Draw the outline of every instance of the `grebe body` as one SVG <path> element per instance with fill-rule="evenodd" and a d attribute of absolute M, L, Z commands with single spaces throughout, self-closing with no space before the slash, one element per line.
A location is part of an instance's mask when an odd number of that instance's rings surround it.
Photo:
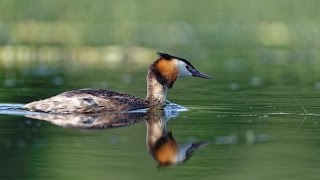
<path fill-rule="evenodd" d="M 182 77 L 194 76 L 207 79 L 212 77 L 200 72 L 193 67 L 190 62 L 184 59 L 164 53 L 158 53 L 159 57 L 154 63 L 150 65 L 147 76 L 147 96 L 145 100 L 123 93 L 106 90 L 84 89 L 68 91 L 44 100 L 37 101 L 26 104 L 24 108 L 31 111 L 62 114 L 67 114 L 78 113 L 82 114 L 87 113 L 115 112 L 121 112 L 142 109 L 158 106 L 164 106 L 166 102 L 166 96 L 167 92 L 173 85 L 177 78 Z"/>
<path fill-rule="evenodd" d="M 42 100 L 29 103 L 24 106 L 27 109 L 32 111 L 41 112 L 60 113 L 64 114 L 75 113 L 95 113 L 117 111 L 130 111 L 140 109 L 144 109 L 149 107 L 147 102 L 139 98 L 123 93 L 112 91 L 100 89 L 81 89 L 77 90 L 73 90 L 62 93 L 47 99 Z"/>

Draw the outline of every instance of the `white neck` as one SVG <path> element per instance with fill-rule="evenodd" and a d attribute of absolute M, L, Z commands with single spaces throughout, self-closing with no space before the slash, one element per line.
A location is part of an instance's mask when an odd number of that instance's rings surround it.
<path fill-rule="evenodd" d="M 162 112 L 163 111 L 158 111 L 154 112 L 151 112 L 147 115 L 148 119 L 146 120 L 147 128 L 147 144 L 149 148 L 153 148 L 156 143 L 160 138 L 166 134 L 166 122 L 163 117 Z"/>
<path fill-rule="evenodd" d="M 155 75 L 149 72 L 148 71 L 147 80 L 147 95 L 146 100 L 149 104 L 151 106 L 161 105 L 165 105 L 166 101 L 166 96 L 168 88 L 165 86 L 159 83 L 156 78 Z"/>

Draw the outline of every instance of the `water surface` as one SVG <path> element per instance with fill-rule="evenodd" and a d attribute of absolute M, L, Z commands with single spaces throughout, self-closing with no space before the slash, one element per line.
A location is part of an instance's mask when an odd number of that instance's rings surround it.
<path fill-rule="evenodd" d="M 87 179 L 115 178 L 120 179 L 143 179 L 147 178 L 162 179 L 175 179 L 179 178 L 188 179 L 269 179 L 273 178 L 308 179 L 317 179 L 319 175 L 317 166 L 320 162 L 318 156 L 320 135 L 318 129 L 319 113 L 318 97 L 320 92 L 312 85 L 267 85 L 262 83 L 257 86 L 250 85 L 250 78 L 246 82 L 236 78 L 232 81 L 217 79 L 219 70 L 198 68 L 209 74 L 215 75 L 215 79 L 210 81 L 193 78 L 179 80 L 168 94 L 169 100 L 184 106 L 190 110 L 181 112 L 169 112 L 174 116 L 167 121 L 167 129 L 171 131 L 177 143 L 191 143 L 207 141 L 211 143 L 196 151 L 188 161 L 182 164 L 159 168 L 157 163 L 149 153 L 146 143 L 146 121 L 138 121 L 127 126 L 115 128 L 85 128 L 63 127 L 48 121 L 31 118 L 22 113 L 8 113 L 8 107 L 25 103 L 29 101 L 44 98 L 71 88 L 79 88 L 83 87 L 82 83 L 71 82 L 63 75 L 64 81 L 61 85 L 49 85 L 53 87 L 5 87 L 1 88 L 3 103 L 14 103 L 0 106 L 0 150 L 1 178 L 19 178 L 41 179 L 45 178 L 60 179 L 74 178 Z M 124 92 L 143 97 L 145 92 L 144 75 L 140 73 L 128 73 L 126 77 L 130 81 L 100 81 L 114 84 L 103 86 L 117 90 L 121 88 Z M 38 79 L 31 79 L 31 83 L 47 85 L 48 81 L 42 82 Z M 84 85 L 96 86 L 90 81 L 84 81 Z M 99 73 L 89 69 L 88 72 L 94 75 Z M 115 74 L 121 74 L 121 70 L 116 70 Z"/>

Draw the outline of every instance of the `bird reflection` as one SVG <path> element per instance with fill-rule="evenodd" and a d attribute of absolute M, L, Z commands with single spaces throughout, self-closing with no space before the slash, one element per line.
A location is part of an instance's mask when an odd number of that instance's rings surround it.
<path fill-rule="evenodd" d="M 163 110 L 155 109 L 150 109 L 146 112 L 117 113 L 99 114 L 58 114 L 38 113 L 25 115 L 28 117 L 41 120 L 45 120 L 62 127 L 68 128 L 91 129 L 102 129 L 117 128 L 127 126 L 145 121 L 147 126 L 147 131 L 146 135 L 147 147 L 151 156 L 157 161 L 159 166 L 165 166 L 179 164 L 188 160 L 196 150 L 208 144 L 208 142 L 184 143 L 179 143 L 175 140 L 171 131 L 167 130 L 166 124 L 173 114 L 177 116 L 177 112 L 174 113 Z"/>
<path fill-rule="evenodd" d="M 179 164 L 188 160 L 193 154 L 196 150 L 204 146 L 208 145 L 208 142 L 187 143 L 179 144 L 174 138 L 171 131 L 168 131 L 166 127 L 166 123 L 168 119 L 163 115 L 163 111 L 154 111 L 148 113 L 146 121 L 147 127 L 147 133 L 146 138 L 148 150 L 155 160 L 158 162 L 159 166 L 165 166 L 170 165 Z"/>
<path fill-rule="evenodd" d="M 133 112 L 131 113 L 118 113 L 96 114 L 59 114 L 41 113 L 37 113 L 26 115 L 27 117 L 40 120 L 44 120 L 52 123 L 59 126 L 67 128 L 91 129 L 105 129 L 122 127 L 127 126 L 143 121 L 146 117 L 146 113 L 140 112 Z"/>

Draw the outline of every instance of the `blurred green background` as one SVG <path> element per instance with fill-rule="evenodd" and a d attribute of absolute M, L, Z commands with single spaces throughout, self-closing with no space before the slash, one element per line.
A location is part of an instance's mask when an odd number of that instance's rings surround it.
<path fill-rule="evenodd" d="M 275 0 L 267 1 L 258 0 L 226 1 L 204 1 L 196 2 L 188 0 L 167 1 L 155 2 L 143 0 L 127 1 L 94 0 L 90 1 L 81 0 L 77 1 L 65 0 L 48 1 L 34 0 L 23 1 L 15 0 L 0 0 L 0 63 L 2 80 L 6 78 L 13 79 L 21 73 L 17 71 L 34 67 L 34 64 L 57 64 L 64 67 L 73 64 L 77 65 L 76 70 L 83 66 L 88 66 L 108 68 L 123 67 L 123 61 L 131 63 L 130 68 L 145 67 L 156 58 L 155 52 L 160 50 L 187 58 L 202 67 L 207 67 L 224 76 L 230 77 L 230 82 L 235 77 L 241 77 L 244 81 L 253 76 L 259 76 L 266 82 L 274 85 L 289 84 L 312 84 L 319 89 L 319 53 L 318 49 L 320 45 L 319 2 L 315 1 L 284 0 L 280 1 Z"/>
<path fill-rule="evenodd" d="M 170 101 L 186 106 L 190 111 L 182 113 L 168 124 L 178 141 L 207 140 L 214 142 L 194 156 L 186 165 L 163 170 L 156 169 L 155 164 L 149 156 L 145 146 L 145 127 L 143 123 L 125 128 L 102 131 L 87 131 L 61 128 L 48 123 L 17 116 L 0 115 L 0 178 L 9 179 L 67 179 L 74 178 L 85 179 L 118 178 L 127 179 L 165 179 L 273 179 L 318 179 L 319 147 L 320 134 L 318 130 L 320 81 L 320 1 L 316 0 L 198 0 L 166 0 L 158 1 L 136 0 L 0 0 L 0 103 L 24 103 L 45 98 L 67 90 L 87 87 L 117 90 L 143 98 L 145 94 L 145 79 L 147 68 L 157 57 L 155 52 L 162 51 L 187 59 L 198 69 L 213 76 L 215 80 L 209 81 L 191 79 L 179 80 L 168 94 Z M 246 143 L 248 135 L 266 135 L 271 138 L 270 143 Z M 236 136 L 240 141 L 234 144 L 228 144 L 228 138 Z M 226 139 L 224 144 L 215 143 L 218 138 Z M 301 102 L 308 112 L 307 116 L 297 101 Z"/>

